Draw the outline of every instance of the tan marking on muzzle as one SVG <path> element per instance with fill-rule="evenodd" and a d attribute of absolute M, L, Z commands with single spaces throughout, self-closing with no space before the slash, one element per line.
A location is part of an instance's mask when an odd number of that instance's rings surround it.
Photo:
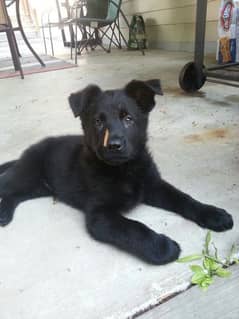
<path fill-rule="evenodd" d="M 109 130 L 107 129 L 106 128 L 105 132 L 103 144 L 104 147 L 107 147 L 109 138 Z"/>

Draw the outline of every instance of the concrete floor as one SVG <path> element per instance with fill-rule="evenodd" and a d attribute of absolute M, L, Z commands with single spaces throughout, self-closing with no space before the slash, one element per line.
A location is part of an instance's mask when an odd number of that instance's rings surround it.
<path fill-rule="evenodd" d="M 27 76 L 23 81 L 18 78 L 1 80 L 0 87 L 1 104 L 0 121 L 0 161 L 2 162 L 18 157 L 22 150 L 30 144 L 46 136 L 80 132 L 80 123 L 73 117 L 68 105 L 67 98 L 70 93 L 81 88 L 90 83 L 97 83 L 103 88 L 116 88 L 124 85 L 133 78 L 141 79 L 160 78 L 166 95 L 157 98 L 157 104 L 151 115 L 149 131 L 149 143 L 154 157 L 166 179 L 200 200 L 223 207 L 234 216 L 235 225 L 233 230 L 225 233 L 213 233 L 213 238 L 222 255 L 226 254 L 233 242 L 239 244 L 239 182 L 239 140 L 239 98 L 238 89 L 207 83 L 200 92 L 193 95 L 184 94 L 177 86 L 177 77 L 182 66 L 191 59 L 190 55 L 183 53 L 172 53 L 160 51 L 148 51 L 144 57 L 137 52 L 115 51 L 109 55 L 102 52 L 91 53 L 80 58 L 78 68 Z M 28 201 L 18 207 L 14 220 L 8 227 L 0 229 L 0 319 L 96 319 L 122 319 L 131 318 L 154 305 L 172 293 L 183 290 L 189 285 L 190 273 L 187 265 L 174 263 L 164 266 L 151 266 L 110 246 L 99 243 L 90 238 L 86 232 L 82 214 L 60 203 L 54 204 L 51 198 Z M 206 231 L 174 214 L 142 205 L 130 213 L 130 218 L 142 221 L 158 232 L 162 232 L 172 237 L 180 243 L 183 255 L 200 252 L 205 238 Z"/>
<path fill-rule="evenodd" d="M 218 318 L 229 319 L 238 319 L 239 310 L 238 299 L 239 268 L 237 265 L 230 268 L 232 274 L 228 279 L 216 278 L 214 284 L 204 293 L 197 287 L 192 287 L 186 291 L 152 309 L 141 316 L 140 319 L 171 319 L 175 318 L 178 319 L 214 319 Z"/>

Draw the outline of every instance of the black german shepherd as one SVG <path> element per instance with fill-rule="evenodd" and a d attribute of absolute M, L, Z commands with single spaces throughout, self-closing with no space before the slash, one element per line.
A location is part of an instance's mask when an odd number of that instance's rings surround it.
<path fill-rule="evenodd" d="M 68 136 L 48 138 L 28 148 L 18 160 L 6 163 L 0 166 L 0 225 L 5 226 L 12 220 L 15 208 L 20 202 L 30 199 L 46 196 L 52 196 L 69 205 L 84 211 L 86 218 L 86 226 L 90 234 L 97 240 L 112 244 L 153 264 L 165 264 L 178 258 L 180 251 L 179 244 L 162 234 L 158 234 L 141 223 L 125 218 L 121 213 L 128 211 L 140 203 L 162 208 L 179 214 L 203 227 L 218 231 L 224 231 L 233 228 L 233 219 L 225 210 L 198 202 L 191 197 L 172 186 L 162 179 L 146 147 L 147 137 L 148 116 L 155 104 L 154 98 L 156 94 L 162 95 L 160 80 L 139 81 L 133 80 L 122 89 L 102 91 L 97 85 L 91 85 L 80 91 L 70 95 L 69 102 L 74 115 L 81 118 L 84 136 Z"/>

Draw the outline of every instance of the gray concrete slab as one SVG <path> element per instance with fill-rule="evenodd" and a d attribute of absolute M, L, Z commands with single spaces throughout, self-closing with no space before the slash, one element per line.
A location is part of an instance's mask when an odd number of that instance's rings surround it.
<path fill-rule="evenodd" d="M 218 318 L 229 319 L 238 319 L 239 311 L 238 297 L 239 281 L 239 266 L 231 267 L 232 275 L 231 277 L 226 279 L 216 278 L 214 283 L 207 291 L 203 292 L 197 287 L 193 287 L 185 292 L 173 298 L 161 305 L 151 310 L 138 318 L 142 319 L 175 319 L 173 318 L 182 319 L 205 319 L 203 318 L 212 319 Z"/>
<path fill-rule="evenodd" d="M 165 93 L 163 97 L 157 98 L 157 105 L 150 118 L 149 137 L 150 148 L 163 176 L 183 190 L 203 201 L 224 207 L 234 216 L 235 225 L 233 230 L 222 234 L 213 233 L 213 237 L 222 255 L 227 252 L 232 243 L 239 243 L 239 204 L 238 200 L 239 188 L 238 152 L 239 120 L 239 100 L 238 89 L 208 83 L 196 95 L 186 95 L 177 88 L 177 79 L 180 68 L 192 58 L 188 54 L 157 51 L 148 51 L 144 57 L 138 52 L 115 51 L 111 54 L 105 54 L 101 52 L 91 53 L 80 58 L 78 68 L 28 76 L 23 81 L 17 78 L 0 81 L 1 108 L 0 117 L 0 162 L 18 157 L 22 150 L 30 144 L 46 136 L 80 132 L 80 123 L 73 118 L 67 103 L 67 96 L 73 91 L 77 90 L 90 83 L 97 83 L 104 88 L 113 88 L 121 86 L 133 78 L 142 79 L 161 78 Z M 190 274 L 187 265 L 175 263 L 159 267 L 149 265 L 110 246 L 99 243 L 90 238 L 86 232 L 82 214 L 60 203 L 53 204 L 52 199 L 39 199 L 22 204 L 17 210 L 14 221 L 8 227 L 0 229 L 0 319 L 60 319 L 131 318 L 136 313 L 156 304 L 164 297 L 176 291 L 184 290 L 189 284 Z M 180 242 L 183 256 L 200 251 L 205 237 L 206 231 L 172 213 L 142 205 L 132 211 L 128 217 L 144 222 L 156 231 L 165 233 Z"/>

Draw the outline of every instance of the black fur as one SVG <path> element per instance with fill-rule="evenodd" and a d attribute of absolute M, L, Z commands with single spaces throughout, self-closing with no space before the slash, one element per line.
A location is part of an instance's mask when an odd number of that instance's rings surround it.
<path fill-rule="evenodd" d="M 144 81 L 132 81 L 121 90 L 102 91 L 99 87 L 92 85 L 70 96 L 68 101 L 75 116 L 80 116 L 85 136 L 68 136 L 48 138 L 32 146 L 25 151 L 19 160 L 0 165 L 0 196 L 2 200 L 0 206 L 0 225 L 5 226 L 12 220 L 15 207 L 22 201 L 43 196 L 53 196 L 66 203 L 85 212 L 87 229 L 94 238 L 103 242 L 110 243 L 141 258 L 150 263 L 157 264 L 165 264 L 178 258 L 180 251 L 179 244 L 162 234 L 158 234 L 141 223 L 127 218 L 121 214 L 130 210 L 138 204 L 143 203 L 175 212 L 195 222 L 201 226 L 217 231 L 222 231 L 233 228 L 232 216 L 222 209 L 200 203 L 181 191 L 170 185 L 162 179 L 146 147 L 148 115 L 155 104 L 154 98 L 156 94 L 163 94 L 158 80 Z M 109 139 L 106 138 L 106 130 L 109 130 Z"/>

